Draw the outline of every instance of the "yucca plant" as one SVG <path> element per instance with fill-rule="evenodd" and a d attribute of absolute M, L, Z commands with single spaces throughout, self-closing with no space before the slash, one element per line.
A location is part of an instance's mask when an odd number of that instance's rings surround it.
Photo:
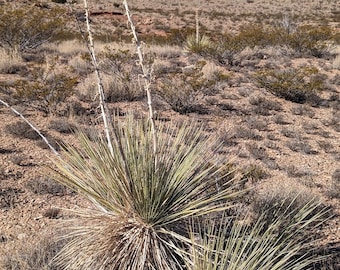
<path fill-rule="evenodd" d="M 189 270 L 238 270 L 242 269 L 253 270 L 289 270 L 310 269 L 311 265 L 316 262 L 325 258 L 321 256 L 317 257 L 313 255 L 313 248 L 310 241 L 306 237 L 307 234 L 313 237 L 312 232 L 312 228 L 316 229 L 325 219 L 328 210 L 324 208 L 320 210 L 321 203 L 314 201 L 310 201 L 291 216 L 292 212 L 285 210 L 281 210 L 271 224 L 267 228 L 266 217 L 266 213 L 258 218 L 254 223 L 247 224 L 243 221 L 232 219 L 226 215 L 216 225 L 209 221 L 199 227 L 205 229 L 202 237 L 192 233 L 192 241 L 191 258 L 187 265 Z M 288 215 L 291 219 L 290 223 L 284 223 Z"/>
<path fill-rule="evenodd" d="M 206 52 L 213 47 L 213 43 L 209 37 L 205 35 L 198 36 L 194 34 L 190 35 L 186 38 L 186 40 L 184 46 L 187 51 L 195 53 L 202 53 Z"/>
<path fill-rule="evenodd" d="M 190 244 L 187 222 L 189 218 L 200 216 L 232 207 L 231 199 L 242 192 L 236 189 L 236 180 L 226 177 L 228 164 L 219 165 L 213 161 L 217 145 L 212 138 L 206 137 L 201 128 L 191 124 L 184 124 L 178 129 L 160 126 L 157 132 L 158 142 L 156 154 L 153 147 L 153 136 L 149 123 L 129 118 L 124 126 L 119 120 L 112 128 L 116 138 L 113 143 L 113 156 L 104 138 L 100 136 L 93 142 L 82 133 L 79 134 L 80 150 L 68 145 L 60 158 L 55 160 L 56 169 L 55 174 L 58 181 L 82 194 L 97 206 L 98 210 L 77 211 L 82 219 L 68 236 L 71 240 L 56 259 L 64 269 L 184 269 L 184 259 L 182 251 Z M 229 179 L 221 186 L 220 178 Z"/>

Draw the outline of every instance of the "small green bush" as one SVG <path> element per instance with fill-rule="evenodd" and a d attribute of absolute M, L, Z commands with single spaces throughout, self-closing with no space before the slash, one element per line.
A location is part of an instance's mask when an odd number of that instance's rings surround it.
<path fill-rule="evenodd" d="M 286 44 L 297 52 L 301 55 L 309 55 L 320 58 L 330 53 L 330 49 L 331 47 L 329 42 L 333 40 L 333 33 L 331 28 L 327 26 L 320 26 L 318 27 L 307 25 L 298 27 L 296 31 L 291 34 L 287 34 L 285 37 Z"/>
<path fill-rule="evenodd" d="M 21 51 L 28 49 L 33 49 L 48 41 L 64 27 L 62 16 L 64 15 L 64 10 L 57 8 L 46 10 L 40 9 L 34 6 L 29 8 L 13 8 L 6 6 L 0 7 L 0 47 L 6 47 L 15 48 Z"/>
<path fill-rule="evenodd" d="M 318 97 L 317 93 L 323 90 L 325 86 L 323 77 L 318 76 L 318 70 L 313 67 L 305 67 L 299 69 L 293 68 L 281 70 L 263 70 L 256 73 L 255 78 L 259 86 L 264 88 L 270 92 L 277 96 L 293 102 L 300 103 L 304 103 L 309 102 L 314 104 L 319 102 L 320 98 Z"/>
<path fill-rule="evenodd" d="M 71 77 L 64 73 L 54 74 L 53 71 L 48 71 L 46 74 L 43 69 L 39 68 L 32 70 L 33 79 L 29 81 L 27 80 L 19 80 L 15 83 L 14 87 L 15 89 L 14 98 L 24 102 L 29 105 L 47 114 L 52 113 L 56 113 L 59 105 L 63 102 L 74 93 L 78 80 L 76 77 Z"/>
<path fill-rule="evenodd" d="M 240 30 L 237 34 L 226 32 L 208 52 L 209 55 L 215 58 L 221 63 L 231 65 L 236 65 L 240 64 L 236 60 L 238 54 L 246 48 L 264 48 L 270 46 L 285 46 L 292 49 L 298 55 L 304 55 L 318 57 L 322 57 L 330 53 L 331 45 L 337 42 L 336 36 L 333 32 L 332 28 L 328 26 L 315 26 L 305 25 L 291 29 L 286 28 L 290 26 L 281 25 L 272 27 L 261 24 L 249 24 L 240 26 Z"/>

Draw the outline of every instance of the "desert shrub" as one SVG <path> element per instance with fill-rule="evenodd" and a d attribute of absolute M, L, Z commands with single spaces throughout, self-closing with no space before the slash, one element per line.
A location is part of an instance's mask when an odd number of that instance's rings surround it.
<path fill-rule="evenodd" d="M 310 106 L 304 105 L 297 105 L 291 108 L 291 112 L 295 115 L 307 116 L 311 118 L 313 118 L 315 115 L 315 111 Z"/>
<path fill-rule="evenodd" d="M 247 124 L 248 124 L 249 128 L 254 129 L 256 129 L 260 131 L 264 131 L 268 129 L 269 122 L 268 124 L 268 122 L 261 119 L 255 118 L 250 118 L 246 120 Z"/>
<path fill-rule="evenodd" d="M 61 133 L 68 134 L 72 133 L 76 130 L 76 126 L 75 125 L 68 122 L 64 119 L 65 120 L 60 120 L 54 119 L 50 121 L 49 128 L 53 129 Z"/>
<path fill-rule="evenodd" d="M 264 88 L 275 95 L 283 98 L 290 101 L 298 103 L 303 103 L 308 102 L 313 104 L 317 104 L 320 100 L 317 94 L 324 89 L 325 86 L 323 77 L 318 76 L 318 70 L 313 67 L 305 67 L 297 69 L 292 68 L 283 70 L 263 70 L 256 73 L 255 78 L 259 86 Z"/>
<path fill-rule="evenodd" d="M 38 133 L 29 126 L 26 122 L 19 121 L 13 124 L 6 125 L 5 130 L 11 134 L 12 135 L 21 138 L 25 138 L 33 140 L 37 140 L 41 139 Z"/>
<path fill-rule="evenodd" d="M 35 108 L 47 114 L 52 113 L 52 114 L 57 112 L 58 106 L 74 93 L 78 80 L 76 77 L 72 77 L 64 73 L 58 73 L 54 72 L 54 68 L 53 66 L 47 70 L 39 67 L 31 71 L 32 80 L 18 80 L 13 87 L 15 90 L 13 97 L 25 103 L 25 104 Z"/>
<path fill-rule="evenodd" d="M 290 127 L 286 128 L 285 128 L 281 130 L 281 134 L 286 137 L 289 138 L 297 138 L 297 139 L 301 138 L 300 132 L 294 128 Z"/>
<path fill-rule="evenodd" d="M 269 99 L 262 96 L 258 96 L 254 95 L 249 98 L 249 103 L 252 105 L 256 106 L 255 111 L 255 113 L 257 113 L 261 115 L 270 115 L 270 111 L 280 111 L 282 110 L 282 106 L 279 102 L 272 100 Z"/>
<path fill-rule="evenodd" d="M 60 215 L 61 210 L 58 208 L 51 207 L 44 211 L 43 216 L 48 218 L 51 219 L 55 219 L 59 217 Z"/>
<path fill-rule="evenodd" d="M 297 167 L 293 165 L 291 165 L 287 167 L 286 170 L 288 177 L 296 178 L 300 178 L 308 176 L 313 176 L 314 174 L 312 170 L 310 168 L 306 167 L 300 167 L 302 166 Z"/>
<path fill-rule="evenodd" d="M 263 25 L 259 24 L 248 24 L 240 27 L 239 33 L 235 34 L 227 32 L 220 37 L 216 44 L 213 48 L 209 53 L 220 62 L 224 64 L 233 65 L 238 65 L 237 55 L 247 48 L 247 47 L 252 49 L 256 47 L 265 47 L 269 43 L 268 39 L 267 30 Z"/>
<path fill-rule="evenodd" d="M 65 186 L 57 182 L 52 180 L 51 178 L 45 177 L 39 177 L 37 178 L 31 179 L 27 182 L 25 183 L 25 187 L 29 190 L 35 194 L 43 195 L 44 194 L 51 194 L 57 196 L 62 196 L 66 194 L 67 190 Z"/>
<path fill-rule="evenodd" d="M 331 153 L 335 149 L 333 144 L 325 140 L 324 140 L 317 141 L 318 144 L 320 148 L 324 150 L 325 153 Z"/>
<path fill-rule="evenodd" d="M 247 139 L 258 140 L 262 140 L 263 138 L 259 133 L 254 130 L 247 127 L 240 126 L 236 126 L 234 129 L 234 137 L 236 138 Z"/>
<path fill-rule="evenodd" d="M 62 17 L 64 15 L 64 11 L 58 8 L 54 8 L 49 10 L 39 9 L 33 5 L 28 8 L 13 8 L 5 5 L 0 8 L 0 47 L 8 47 L 22 51 L 28 49 L 33 49 L 48 41 L 57 33 L 61 30 L 64 24 Z"/>
<path fill-rule="evenodd" d="M 67 3 L 67 0 L 52 0 L 52 2 L 57 3 L 63 4 Z"/>
<path fill-rule="evenodd" d="M 268 153 L 266 152 L 266 148 L 258 145 L 256 144 L 247 144 L 246 147 L 250 154 L 256 159 L 261 160 L 263 161 L 268 159 L 269 157 Z"/>
<path fill-rule="evenodd" d="M 329 54 L 333 44 L 336 42 L 332 29 L 328 26 L 312 26 L 306 25 L 292 28 L 284 23 L 274 23 L 274 27 L 266 27 L 262 24 L 246 24 L 241 26 L 239 32 L 235 34 L 227 32 L 218 40 L 213 48 L 208 53 L 222 63 L 232 65 L 237 65 L 240 63 L 237 59 L 238 54 L 248 47 L 249 49 L 258 48 L 264 48 L 270 46 L 285 46 L 291 49 L 299 55 L 308 55 L 318 57 L 322 57 Z"/>
<path fill-rule="evenodd" d="M 274 116 L 273 119 L 276 124 L 283 125 L 287 125 L 292 123 L 290 121 L 289 123 L 288 117 L 282 114 L 278 114 Z"/>
<path fill-rule="evenodd" d="M 106 92 L 105 96 L 108 102 L 131 101 L 138 100 L 144 96 L 144 91 L 140 84 L 142 84 L 141 79 L 139 66 L 135 64 L 137 60 L 135 55 L 129 50 L 116 49 L 112 48 L 106 47 L 102 53 L 98 56 L 102 59 L 101 67 L 109 77 L 105 77 L 103 81 Z M 145 55 L 145 65 L 153 60 L 152 59 L 148 59 Z"/>
<path fill-rule="evenodd" d="M 9 188 L 0 188 L 0 209 L 5 208 L 15 208 L 19 201 L 19 194 L 22 193 L 22 190 L 15 188 L 7 187 Z"/>
<path fill-rule="evenodd" d="M 188 218 L 212 213 L 231 206 L 231 200 L 241 191 L 235 191 L 237 184 L 233 179 L 221 186 L 218 191 L 214 188 L 221 172 L 228 168 L 228 164 L 221 166 L 214 162 L 217 144 L 211 137 L 205 137 L 200 128 L 186 124 L 182 125 L 179 130 L 164 126 L 157 126 L 157 153 L 154 152 L 151 130 L 146 121 L 140 122 L 130 117 L 126 123 L 118 121 L 111 127 L 119 140 L 113 140 L 113 155 L 104 139 L 100 134 L 94 142 L 80 134 L 80 150 L 68 145 L 66 151 L 62 154 L 63 158 L 55 160 L 57 168 L 56 179 L 74 190 L 78 191 L 97 206 L 99 210 L 90 210 L 79 211 L 81 218 L 79 226 L 72 226 L 74 229 L 69 236 L 73 239 L 64 247 L 57 259 L 63 270 L 66 264 L 71 269 L 95 269 L 99 266 L 103 269 L 179 269 L 184 259 L 180 251 L 191 242 L 188 236 Z"/>
<path fill-rule="evenodd" d="M 288 141 L 286 145 L 288 146 L 288 148 L 295 152 L 300 152 L 306 154 L 317 154 L 318 152 L 312 148 L 312 146 L 307 142 L 300 138 L 299 139 L 295 139 Z"/>
<path fill-rule="evenodd" d="M 158 80 L 158 84 L 157 93 L 170 105 L 173 110 L 182 114 L 186 114 L 192 112 L 202 113 L 206 113 L 206 109 L 198 102 L 204 97 L 205 93 L 209 93 L 211 88 L 215 85 L 217 81 L 211 80 L 204 78 L 202 71 L 202 67 L 206 64 L 199 62 L 191 69 L 186 70 L 182 73 L 167 74 L 162 78 Z"/>
<path fill-rule="evenodd" d="M 268 177 L 268 173 L 260 166 L 255 164 L 252 164 L 243 169 L 243 178 L 249 180 L 254 183 L 258 182 L 260 180 L 264 179 Z"/>
<path fill-rule="evenodd" d="M 329 54 L 331 48 L 330 43 L 333 39 L 333 34 L 332 29 L 328 26 L 317 26 L 306 25 L 298 27 L 293 33 L 286 35 L 286 44 L 296 51 L 298 53 L 304 55 L 309 55 L 320 58 L 324 56 Z"/>

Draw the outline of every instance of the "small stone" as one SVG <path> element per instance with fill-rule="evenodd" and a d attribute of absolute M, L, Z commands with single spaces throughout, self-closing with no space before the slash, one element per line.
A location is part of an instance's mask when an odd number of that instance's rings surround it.
<path fill-rule="evenodd" d="M 26 238 L 26 234 L 25 233 L 21 233 L 16 237 L 20 240 L 24 240 L 22 239 Z"/>

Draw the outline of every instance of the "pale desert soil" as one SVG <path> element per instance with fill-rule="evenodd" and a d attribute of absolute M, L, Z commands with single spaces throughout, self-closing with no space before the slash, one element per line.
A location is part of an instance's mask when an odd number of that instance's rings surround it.
<path fill-rule="evenodd" d="M 156 99 L 155 105 L 159 118 L 175 121 L 189 120 L 202 122 L 210 132 L 219 134 L 226 139 L 219 153 L 243 168 L 256 164 L 268 172 L 268 177 L 255 184 L 255 192 L 260 193 L 280 185 L 284 182 L 320 197 L 324 204 L 332 207 L 334 215 L 325 229 L 322 244 L 340 246 L 340 207 L 339 198 L 331 198 L 328 193 L 332 187 L 332 177 L 336 169 L 340 169 L 340 138 L 339 121 L 340 69 L 333 67 L 333 58 L 327 59 L 306 58 L 290 59 L 279 53 L 273 56 L 268 52 L 269 58 L 255 60 L 255 68 L 268 65 L 282 67 L 286 65 L 298 67 L 306 64 L 316 66 L 326 77 L 331 89 L 324 92 L 322 97 L 327 101 L 331 95 L 336 97 L 331 105 L 315 107 L 293 103 L 277 97 L 256 86 L 252 79 L 253 65 L 250 69 L 246 63 L 236 71 L 226 67 L 221 67 L 226 74 L 233 74 L 232 80 L 219 85 L 220 92 L 212 97 L 199 100 L 207 109 L 208 113 L 181 115 L 173 111 L 164 101 Z M 68 190 L 57 191 L 44 194 L 35 194 L 27 185 L 30 181 L 49 176 L 45 165 L 51 164 L 52 153 L 36 141 L 16 137 L 7 132 L 7 127 L 21 120 L 6 108 L 0 106 L 0 261 L 12 252 L 36 242 L 43 235 L 53 234 L 58 226 L 72 215 L 65 210 L 82 206 L 91 207 L 90 203 Z M 166 35 L 168 30 L 195 26 L 195 7 L 200 10 L 200 21 L 210 32 L 223 31 L 227 29 L 237 30 L 242 22 L 250 22 L 258 20 L 256 16 L 286 14 L 292 17 L 295 15 L 309 23 L 318 23 L 325 17 L 330 19 L 329 23 L 338 31 L 340 22 L 330 18 L 340 10 L 337 1 L 280 1 L 276 3 L 267 0 L 257 1 L 136 1 L 131 1 L 131 10 L 141 35 Z M 117 7 L 110 3 L 100 1 L 89 4 L 94 13 L 93 20 L 94 31 L 114 33 L 121 27 L 123 33 L 128 33 L 122 4 Z M 18 103 L 17 108 L 24 112 L 25 116 L 51 137 L 58 141 L 76 143 L 75 138 L 72 134 L 62 134 L 49 128 L 49 124 L 56 116 L 45 117 L 42 113 Z M 257 114 L 249 100 L 258 97 L 265 97 L 280 105 L 281 109 L 265 115 Z M 124 112 L 132 110 L 141 117 L 147 114 L 146 101 L 112 103 L 110 106 Z M 180 47 L 180 55 L 169 59 L 158 59 L 162 64 L 181 63 L 185 66 L 200 60 L 204 60 L 213 65 L 209 60 L 188 54 Z M 97 123 L 97 115 L 93 114 L 84 120 L 79 116 L 71 115 L 60 120 L 82 126 L 85 121 Z M 241 126 L 253 130 L 261 139 L 242 138 L 236 129 Z M 293 141 L 302 142 L 309 145 L 311 151 L 294 151 L 286 145 Z M 264 150 L 265 156 L 255 156 L 248 145 Z M 256 120 L 267 123 L 263 129 L 258 130 L 250 125 Z M 18 75 L 2 75 L 0 81 L 16 81 Z M 277 118 L 280 114 L 285 123 L 278 123 Z M 51 216 L 51 209 L 62 209 Z M 320 146 L 320 142 L 327 142 L 328 148 Z M 83 104 L 88 112 L 92 104 Z M 81 11 L 81 1 L 74 9 Z M 338 123 L 330 123 L 331 119 L 337 119 Z M 65 61 L 58 63 L 62 69 Z"/>

